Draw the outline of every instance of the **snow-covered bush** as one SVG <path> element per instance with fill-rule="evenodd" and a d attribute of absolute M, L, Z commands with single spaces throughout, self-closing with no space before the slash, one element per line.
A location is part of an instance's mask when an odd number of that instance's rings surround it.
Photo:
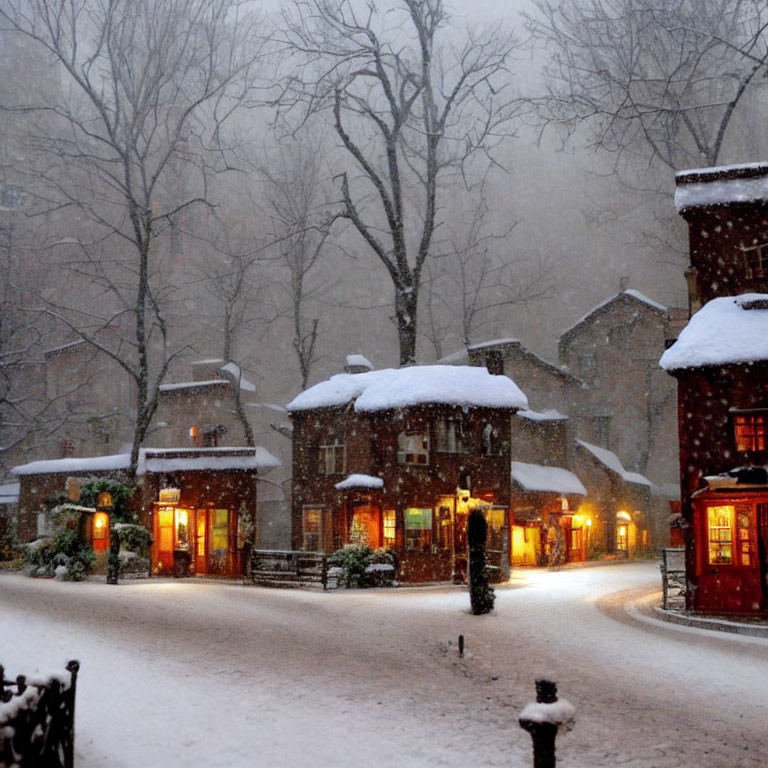
<path fill-rule="evenodd" d="M 77 528 L 61 528 L 51 537 L 42 538 L 32 542 L 24 547 L 23 557 L 27 573 L 32 576 L 53 577 L 74 581 L 84 580 L 92 567 L 95 559 L 94 550 L 84 541 Z"/>
<path fill-rule="evenodd" d="M 394 585 L 396 568 L 394 556 L 390 551 L 381 549 L 375 550 L 363 545 L 355 545 L 345 547 L 333 553 L 327 561 L 330 566 L 343 568 L 345 576 L 342 580 L 348 588 L 364 588 Z"/>
<path fill-rule="evenodd" d="M 149 550 L 152 542 L 149 530 L 145 527 L 137 524 L 125 523 L 116 523 L 113 529 L 117 532 L 120 543 L 120 547 L 118 555 L 120 574 L 143 574 L 148 573 L 150 565 Z"/>

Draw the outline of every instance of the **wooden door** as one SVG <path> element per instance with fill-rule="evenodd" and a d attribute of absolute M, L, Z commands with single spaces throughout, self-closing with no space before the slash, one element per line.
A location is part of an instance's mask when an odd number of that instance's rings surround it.
<path fill-rule="evenodd" d="M 757 534 L 758 566 L 760 570 L 760 579 L 763 601 L 763 611 L 768 607 L 768 504 L 760 502 L 757 506 Z"/>

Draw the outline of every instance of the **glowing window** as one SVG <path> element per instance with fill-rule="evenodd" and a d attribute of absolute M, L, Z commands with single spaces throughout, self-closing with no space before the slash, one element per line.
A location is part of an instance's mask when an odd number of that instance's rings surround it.
<path fill-rule="evenodd" d="M 708 546 L 708 564 L 733 564 L 733 532 L 735 516 L 735 507 L 729 506 L 711 506 L 707 510 Z"/>
<path fill-rule="evenodd" d="M 414 551 L 417 550 L 430 551 L 432 542 L 432 508 L 408 508 L 404 510 L 404 521 L 406 549 Z"/>
<path fill-rule="evenodd" d="M 303 509 L 303 550 L 315 552 L 321 551 L 322 525 L 322 509 L 317 508 Z"/>
<path fill-rule="evenodd" d="M 765 413 L 751 413 L 734 414 L 734 431 L 736 447 L 736 451 L 766 451 L 767 418 Z"/>
<path fill-rule="evenodd" d="M 227 509 L 213 509 L 211 532 L 211 548 L 212 554 L 216 554 L 220 556 L 227 551 L 229 538 L 228 524 L 229 514 Z"/>
<path fill-rule="evenodd" d="M 189 545 L 189 519 L 188 510 L 184 509 L 176 509 L 175 514 L 176 538 L 176 547 L 182 549 L 188 549 Z"/>
<path fill-rule="evenodd" d="M 396 510 L 390 509 L 383 511 L 382 515 L 383 535 L 383 547 L 391 547 L 395 545 L 396 532 L 395 511 Z"/>

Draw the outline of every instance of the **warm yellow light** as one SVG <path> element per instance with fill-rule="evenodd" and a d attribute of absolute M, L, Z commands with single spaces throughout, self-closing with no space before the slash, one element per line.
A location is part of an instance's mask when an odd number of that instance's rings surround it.
<path fill-rule="evenodd" d="M 591 518 L 587 518 L 586 523 L 586 524 L 589 528 L 592 524 L 592 520 Z"/>
<path fill-rule="evenodd" d="M 103 519 L 99 516 L 95 518 L 95 526 L 96 528 L 100 528 L 104 527 L 104 523 Z"/>
<path fill-rule="evenodd" d="M 186 526 L 188 522 L 188 514 L 187 510 L 181 509 L 177 509 L 177 522 L 178 524 Z"/>

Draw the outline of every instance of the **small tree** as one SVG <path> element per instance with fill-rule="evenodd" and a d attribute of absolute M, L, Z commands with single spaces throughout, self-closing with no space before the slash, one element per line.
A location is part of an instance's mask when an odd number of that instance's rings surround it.
<path fill-rule="evenodd" d="M 495 593 L 489 582 L 486 566 L 486 551 L 487 523 L 484 515 L 480 509 L 472 509 L 468 516 L 467 535 L 469 551 L 469 585 L 471 608 L 473 615 L 480 615 L 488 613 L 493 610 L 495 599 Z"/>

